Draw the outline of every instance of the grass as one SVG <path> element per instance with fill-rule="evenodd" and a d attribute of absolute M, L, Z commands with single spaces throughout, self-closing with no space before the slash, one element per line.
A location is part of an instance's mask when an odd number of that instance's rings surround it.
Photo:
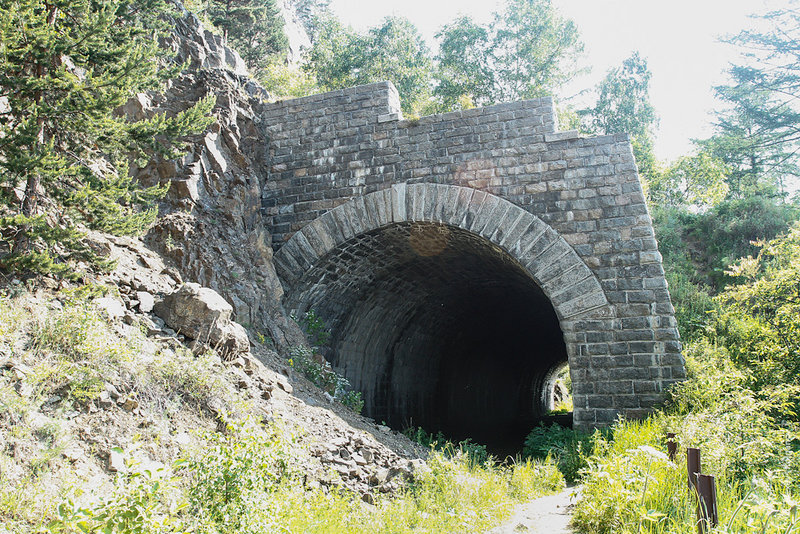
<path fill-rule="evenodd" d="M 300 445 L 277 423 L 265 424 L 248 414 L 247 401 L 226 377 L 225 368 L 214 354 L 193 355 L 190 351 L 153 345 L 139 330 L 109 323 L 86 296 L 63 298 L 61 303 L 22 292 L 16 296 L 0 295 L 0 351 L 25 371 L 21 377 L 14 371 L 0 372 L 0 427 L 18 452 L 13 456 L 0 452 L 0 522 L 11 532 L 225 533 L 298 532 L 470 532 L 486 530 L 502 521 L 516 504 L 562 488 L 565 480 L 551 460 L 529 460 L 506 466 L 459 449 L 432 452 L 426 468 L 418 470 L 395 494 L 382 494 L 375 488 L 368 506 L 359 495 L 336 485 L 336 473 L 329 473 L 330 487 L 307 479 L 306 458 Z M 108 383 L 114 384 L 124 396 L 136 398 L 148 423 L 137 430 L 131 448 L 151 451 L 172 427 L 171 418 L 178 413 L 206 413 L 210 399 L 223 399 L 228 428 L 223 432 L 212 431 L 220 421 L 212 422 L 192 440 L 196 448 L 175 452 L 174 464 L 158 469 L 134 464 L 103 483 L 89 482 L 90 472 L 78 469 L 60 456 L 65 447 L 80 439 L 65 417 L 67 413 L 86 413 Z M 96 445 L 82 444 L 90 459 L 99 451 Z M 130 449 L 126 458 L 137 457 Z"/>
<path fill-rule="evenodd" d="M 702 473 L 715 475 L 718 498 L 719 525 L 714 533 L 734 533 L 789 534 L 800 531 L 800 480 L 796 477 L 800 464 L 800 428 L 791 418 L 779 417 L 782 400 L 760 395 L 747 388 L 744 375 L 733 366 L 722 348 L 697 340 L 688 346 L 686 352 L 690 378 L 672 391 L 670 406 L 641 422 L 617 422 L 609 436 L 596 441 L 582 479 L 583 492 L 574 514 L 574 522 L 581 531 L 590 534 L 622 533 L 687 534 L 696 532 L 696 497 L 688 492 L 685 447 L 701 448 Z M 680 449 L 674 463 L 666 457 L 665 435 L 670 431 L 676 433 Z"/>
<path fill-rule="evenodd" d="M 264 426 L 250 418 L 228 426 L 227 433 L 207 435 L 207 445 L 176 465 L 176 470 L 155 474 L 134 471 L 119 478 L 113 495 L 79 506 L 67 501 L 60 507 L 58 519 L 50 524 L 49 531 L 54 533 L 93 532 L 109 528 L 116 532 L 129 532 L 266 533 L 278 532 L 339 533 L 479 532 L 490 528 L 509 515 L 515 504 L 563 488 L 563 478 L 552 463 L 527 461 L 511 466 L 500 466 L 490 462 L 480 466 L 472 465 L 466 455 L 448 457 L 439 451 L 431 454 L 427 469 L 421 470 L 407 487 L 396 496 L 375 496 L 374 505 L 365 505 L 358 496 L 342 489 L 313 489 L 304 483 L 301 465 L 293 455 L 288 436 L 275 425 Z"/>
<path fill-rule="evenodd" d="M 696 519 L 696 497 L 688 491 L 684 449 L 680 450 L 675 462 L 670 461 L 664 453 L 664 430 L 669 418 L 657 416 L 642 422 L 621 422 L 614 426 L 614 441 L 602 441 L 589 461 L 590 466 L 583 479 L 583 496 L 575 511 L 574 522 L 584 533 L 604 533 L 693 534 L 697 532 Z M 729 472 L 715 472 L 704 464 L 703 471 L 716 476 L 720 526 L 713 532 L 738 533 L 775 533 L 788 534 L 794 531 L 798 518 L 796 495 L 790 485 L 779 477 L 768 481 L 769 472 L 744 482 L 739 480 Z"/>
<path fill-rule="evenodd" d="M 195 496 L 191 513 L 194 517 L 211 518 L 202 531 L 218 532 L 290 532 L 329 533 L 478 532 L 492 527 L 509 514 L 514 504 L 563 488 L 563 478 L 552 463 L 527 461 L 511 466 L 501 466 L 491 462 L 475 466 L 464 453 L 450 457 L 436 450 L 431 454 L 427 466 L 416 474 L 412 483 L 394 497 L 375 496 L 375 505 L 368 506 L 344 490 L 309 489 L 299 482 L 300 472 L 288 454 L 283 437 L 272 428 L 261 429 L 250 426 L 233 430 L 225 443 L 205 450 L 193 465 L 194 473 L 192 491 Z"/>

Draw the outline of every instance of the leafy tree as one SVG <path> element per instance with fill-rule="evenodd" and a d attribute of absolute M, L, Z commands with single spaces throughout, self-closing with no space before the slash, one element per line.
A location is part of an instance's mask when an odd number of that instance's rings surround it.
<path fill-rule="evenodd" d="M 185 132 L 207 126 L 211 99 L 174 117 L 155 116 L 152 120 L 131 122 L 115 111 L 135 92 L 156 88 L 163 77 L 176 73 L 175 69 L 160 70 L 157 37 L 165 27 L 158 17 L 169 10 L 163 0 L 58 0 L 46 3 L 41 0 L 1 0 L 0 5 L 0 133 L 0 188 L 3 192 L 0 236 L 6 247 L 0 260 L 5 268 L 69 273 L 77 261 L 98 261 L 84 244 L 77 224 L 115 233 L 134 233 L 146 227 L 155 217 L 155 209 L 138 209 L 166 191 L 159 187 L 142 189 L 127 176 L 128 157 L 146 150 L 170 157 L 171 140 Z"/>
<path fill-rule="evenodd" d="M 646 59 L 642 58 L 638 52 L 634 52 L 630 57 L 624 60 L 621 66 L 610 70 L 598 86 L 598 98 L 594 107 L 586 111 L 590 118 L 590 130 L 605 134 L 620 133 L 628 133 L 635 138 L 651 135 L 657 120 L 655 110 L 650 101 L 649 92 L 652 74 L 648 67 Z"/>
<path fill-rule="evenodd" d="M 755 195 L 741 199 L 728 199 L 704 213 L 697 214 L 687 228 L 686 237 L 696 244 L 697 256 L 703 269 L 708 275 L 712 284 L 717 290 L 721 290 L 731 279 L 724 274 L 735 261 L 742 257 L 757 254 L 758 248 L 755 243 L 772 239 L 786 230 L 798 216 L 797 207 L 763 196 Z"/>
<path fill-rule="evenodd" d="M 624 60 L 621 66 L 610 70 L 599 84 L 597 89 L 598 97 L 594 107 L 580 112 L 587 122 L 586 129 L 591 132 L 599 134 L 630 133 L 632 140 L 633 149 L 640 173 L 648 182 L 657 180 L 661 172 L 653 150 L 653 131 L 657 121 L 655 109 L 650 102 L 649 93 L 651 74 L 646 61 L 638 52 L 634 52 L 630 57 Z"/>
<path fill-rule="evenodd" d="M 701 144 L 712 154 L 726 163 L 731 169 L 729 181 L 731 195 L 741 199 L 754 193 L 763 194 L 784 190 L 786 181 L 800 176 L 797 160 L 800 137 L 800 38 L 800 10 L 792 7 L 768 13 L 761 18 L 770 26 L 764 31 L 745 30 L 726 41 L 740 47 L 744 53 L 744 63 L 730 68 L 731 84 L 716 88 L 718 96 L 727 107 L 717 115 L 717 134 Z"/>
<path fill-rule="evenodd" d="M 288 40 L 284 32 L 284 22 L 276 0 L 209 0 L 207 13 L 212 23 L 223 31 L 230 45 L 239 52 L 253 75 L 257 77 L 271 64 L 276 62 L 277 58 L 288 49 Z"/>
<path fill-rule="evenodd" d="M 745 282 L 729 288 L 717 298 L 723 306 L 715 323 L 715 333 L 728 348 L 733 359 L 751 369 L 755 387 L 759 388 L 789 384 L 795 387 L 793 397 L 797 405 L 797 394 L 800 389 L 800 225 L 795 224 L 787 236 L 776 239 L 765 244 L 757 256 L 745 258 L 734 265 L 731 272 Z"/>
<path fill-rule="evenodd" d="M 320 92 L 316 79 L 312 73 L 298 66 L 275 63 L 270 65 L 263 71 L 259 77 L 259 81 L 266 90 L 278 98 L 297 98 L 314 94 Z"/>
<path fill-rule="evenodd" d="M 403 111 L 414 114 L 424 107 L 430 98 L 432 71 L 432 64 L 428 49 L 418 31 L 409 20 L 388 16 L 380 26 L 371 29 L 364 35 L 359 34 L 332 17 L 327 17 L 323 21 L 310 55 L 307 68 L 315 74 L 320 85 L 327 90 L 331 90 L 380 81 L 389 80 L 395 84 L 401 96 Z"/>
<path fill-rule="evenodd" d="M 437 85 L 434 91 L 435 96 L 439 99 L 442 109 L 451 110 L 472 106 L 479 106 L 492 103 L 494 97 L 495 73 L 492 68 L 492 45 L 490 28 L 476 24 L 470 17 L 462 16 L 442 28 L 436 35 L 440 42 L 440 51 L 437 57 Z"/>
<path fill-rule="evenodd" d="M 496 71 L 495 102 L 505 102 L 553 94 L 558 87 L 573 77 L 576 72 L 574 60 L 583 49 L 576 26 L 571 20 L 563 19 L 552 6 L 550 0 L 508 0 L 505 12 L 495 14 L 494 23 L 496 28 L 493 50 Z"/>
<path fill-rule="evenodd" d="M 574 22 L 562 18 L 548 0 L 508 0 L 504 11 L 495 13 L 491 25 L 479 25 L 467 17 L 462 17 L 441 29 L 437 36 L 440 40 L 438 83 L 435 93 L 444 109 L 458 108 L 463 97 L 477 106 L 537 97 L 555 93 L 561 85 L 572 78 L 576 73 L 575 58 L 584 49 Z"/>
<path fill-rule="evenodd" d="M 494 23 L 487 25 L 476 24 L 470 17 L 460 17 L 441 29 L 437 36 L 441 42 L 435 70 L 427 47 L 414 26 L 404 18 L 388 17 L 382 25 L 362 35 L 345 26 L 328 12 L 323 9 L 316 25 L 313 45 L 306 68 L 315 75 L 323 89 L 336 89 L 388 79 L 394 82 L 401 94 L 403 111 L 413 114 L 464 108 L 536 97 L 553 93 L 577 72 L 573 61 L 582 49 L 574 23 L 559 16 L 548 0 L 508 0 L 505 11 L 494 14 Z"/>
<path fill-rule="evenodd" d="M 728 169 L 726 165 L 706 152 L 700 152 L 699 154 L 681 157 L 662 172 L 651 175 L 648 185 L 648 196 L 651 201 L 657 204 L 678 207 L 708 208 L 717 204 L 725 198 L 728 192 Z"/>
<path fill-rule="evenodd" d="M 347 87 L 352 77 L 352 71 L 357 69 L 359 49 L 365 37 L 359 35 L 351 28 L 342 24 L 336 17 L 329 13 L 319 18 L 314 42 L 312 48 L 309 52 L 308 61 L 304 66 L 305 70 L 316 77 L 321 87 L 325 89 L 338 89 Z"/>
<path fill-rule="evenodd" d="M 319 20 L 326 16 L 330 16 L 330 0 L 292 0 L 291 3 L 293 8 L 310 39 L 314 43 L 319 25 Z"/>

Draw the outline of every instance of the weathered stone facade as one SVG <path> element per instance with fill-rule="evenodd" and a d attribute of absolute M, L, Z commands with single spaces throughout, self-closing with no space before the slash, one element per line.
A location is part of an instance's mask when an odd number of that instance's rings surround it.
<path fill-rule="evenodd" d="M 662 399 L 666 387 L 685 376 L 678 335 L 661 262 L 627 135 L 582 138 L 575 132 L 558 132 L 551 98 L 542 98 L 403 121 L 397 91 L 386 82 L 267 105 L 261 118 L 269 136 L 270 174 L 263 200 L 264 214 L 274 242 L 276 269 L 287 291 L 286 306 L 299 312 L 313 308 L 334 330 L 330 358 L 365 395 L 369 414 L 402 425 L 414 420 L 445 427 L 457 416 L 454 406 L 472 405 L 488 425 L 506 412 L 526 413 L 506 423 L 527 426 L 547 408 L 541 398 L 554 369 L 568 359 L 573 382 L 575 426 L 584 428 L 606 425 L 618 416 L 640 417 Z M 501 341 L 511 338 L 504 357 L 476 347 L 490 344 L 490 335 L 473 333 L 488 323 Z M 462 379 L 471 392 L 457 392 L 449 381 Z M 506 397 L 493 399 L 500 383 L 509 385 Z M 470 304 L 464 292 L 477 296 L 481 304 Z M 495 367 L 516 367 L 520 372 L 497 371 Z"/>

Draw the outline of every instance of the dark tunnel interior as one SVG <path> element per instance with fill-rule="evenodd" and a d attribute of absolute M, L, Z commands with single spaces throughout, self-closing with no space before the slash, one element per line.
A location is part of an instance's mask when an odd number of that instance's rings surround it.
<path fill-rule="evenodd" d="M 309 270 L 289 295 L 289 307 L 300 313 L 313 309 L 332 331 L 325 357 L 364 395 L 364 414 L 399 430 L 414 426 L 433 432 L 441 431 L 450 439 L 468 439 L 486 445 L 493 454 L 512 454 L 520 450 L 525 436 L 546 414 L 550 403 L 553 376 L 568 360 L 557 316 L 549 300 L 517 261 L 485 239 L 457 228 L 435 223 L 404 223 L 384 227 L 353 238 L 321 259 L 315 268 Z"/>

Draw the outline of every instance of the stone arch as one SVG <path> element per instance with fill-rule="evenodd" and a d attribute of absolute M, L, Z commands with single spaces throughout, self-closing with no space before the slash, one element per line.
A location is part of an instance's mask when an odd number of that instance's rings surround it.
<path fill-rule="evenodd" d="M 597 278 L 569 244 L 554 230 L 535 215 L 500 197 L 467 187 L 427 183 L 415 184 L 402 183 L 387 189 L 356 198 L 327 212 L 295 233 L 275 254 L 275 263 L 279 276 L 289 286 L 288 291 L 322 258 L 337 247 L 358 235 L 392 224 L 420 222 L 437 223 L 459 228 L 482 237 L 503 250 L 522 265 L 552 303 L 565 331 L 570 330 L 568 322 L 590 316 L 610 306 Z"/>
<path fill-rule="evenodd" d="M 589 321 L 610 317 L 611 307 L 597 278 L 567 242 L 539 218 L 503 198 L 466 187 L 426 183 L 399 185 L 354 199 L 322 215 L 293 235 L 275 255 L 275 266 L 287 289 L 285 307 L 300 313 L 323 301 L 322 318 L 334 321 L 334 353 L 326 355 L 366 396 L 367 414 L 398 427 L 423 423 L 430 432 L 443 429 L 456 438 L 470 437 L 491 444 L 501 425 L 509 434 L 496 438 L 495 451 L 512 453 L 519 449 L 525 433 L 544 415 L 540 399 L 552 368 L 569 361 L 574 383 L 587 376 L 583 336 L 575 331 Z M 461 251 L 458 260 L 470 274 L 459 278 L 473 295 L 461 297 L 441 296 L 442 306 L 469 308 L 469 312 L 447 312 L 419 304 L 440 298 L 422 293 L 400 275 L 388 290 L 378 287 L 369 295 L 354 285 L 374 288 L 373 280 L 388 268 L 386 250 L 399 236 L 422 258 L 435 256 L 445 247 Z M 502 340 L 526 325 L 546 325 L 532 332 L 531 344 L 545 347 L 536 368 L 525 369 L 524 355 L 472 355 L 470 346 L 498 342 L 498 351 L 509 353 L 526 351 L 524 336 L 506 346 Z M 445 333 L 459 327 L 446 322 L 469 321 L 483 310 L 468 303 L 473 297 L 506 315 L 494 321 L 480 319 L 460 328 L 468 331 L 466 342 L 454 335 L 441 340 L 424 325 L 435 323 Z M 462 351 L 467 355 L 421 361 L 415 354 L 426 349 L 437 351 Z M 383 331 L 389 322 L 410 330 L 389 339 Z M 368 350 L 391 354 L 392 364 L 371 360 Z M 498 340 L 468 333 L 485 326 L 497 332 Z M 485 273 L 503 273 L 500 281 L 475 282 Z M 443 383 L 441 377 L 470 389 L 475 393 L 465 393 L 451 383 Z M 387 393 L 393 383 L 401 385 L 402 393 Z M 520 375 L 532 375 L 514 385 L 517 366 Z M 576 402 L 575 416 L 590 406 Z M 401 338 L 407 341 L 410 348 L 398 347 Z M 438 406 L 450 407 L 446 413 L 436 412 Z M 438 265 L 443 269 L 456 265 L 452 262 Z M 487 384 L 474 384 L 480 376 Z M 463 412 L 452 408 L 471 406 Z M 458 348 L 441 348 L 442 343 Z"/>

